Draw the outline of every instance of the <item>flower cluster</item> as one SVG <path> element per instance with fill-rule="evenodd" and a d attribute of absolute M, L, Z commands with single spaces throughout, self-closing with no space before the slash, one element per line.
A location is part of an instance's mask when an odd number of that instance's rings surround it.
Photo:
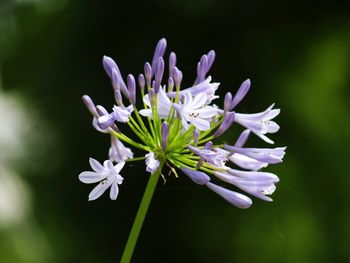
<path fill-rule="evenodd" d="M 145 160 L 146 171 L 150 173 L 160 173 L 164 165 L 168 166 L 173 174 L 177 176 L 176 168 L 180 170 L 196 183 L 205 186 L 237 207 L 246 208 L 251 206 L 252 200 L 247 196 L 215 184 L 212 179 L 230 184 L 251 195 L 267 201 L 273 201 L 269 196 L 274 192 L 279 178 L 273 173 L 259 171 L 266 166 L 282 162 L 286 147 L 270 148 L 250 148 L 244 146 L 251 132 L 269 144 L 274 143 L 266 134 L 278 132 L 279 127 L 272 119 L 279 114 L 280 109 L 274 109 L 272 105 L 262 112 L 251 114 L 235 112 L 235 108 L 250 90 L 250 79 L 244 81 L 234 96 L 229 91 L 225 96 L 222 110 L 212 102 L 219 97 L 215 93 L 220 83 L 212 82 L 211 76 L 207 76 L 215 58 L 215 52 L 211 51 L 202 56 L 197 66 L 197 76 L 192 86 L 184 89 L 180 89 L 183 76 L 176 64 L 177 60 L 174 52 L 170 52 L 167 71 L 163 56 L 166 49 L 166 41 L 163 37 L 158 43 L 151 63 L 144 64 L 144 73 L 139 75 L 137 81 L 133 75 L 128 75 L 125 82 L 116 62 L 109 57 L 103 57 L 103 66 L 112 83 L 115 103 L 110 112 L 101 105 L 95 105 L 89 96 L 83 95 L 83 101 L 93 116 L 92 123 L 95 129 L 111 136 L 111 146 L 109 150 L 109 160 L 104 161 L 103 165 L 90 157 L 90 164 L 93 171 L 82 172 L 78 178 L 85 183 L 99 183 L 89 194 L 89 200 L 97 200 L 110 186 L 110 198 L 114 200 L 118 194 L 118 185 L 124 182 L 120 172 L 126 162 L 141 160 Z M 213 141 L 224 133 L 234 122 L 246 128 L 233 145 L 223 144 L 214 144 Z M 135 157 L 130 148 L 126 147 L 123 143 L 146 151 L 145 156 Z M 134 133 L 133 139 L 119 128 L 125 123 Z M 137 84 L 142 98 L 142 106 L 136 104 Z M 170 72 L 165 84 L 164 71 Z"/>

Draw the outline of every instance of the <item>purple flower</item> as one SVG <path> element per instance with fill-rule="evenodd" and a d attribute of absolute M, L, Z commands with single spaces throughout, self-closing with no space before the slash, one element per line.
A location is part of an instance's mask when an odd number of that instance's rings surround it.
<path fill-rule="evenodd" d="M 274 164 L 279 163 L 283 161 L 282 159 L 284 156 L 286 147 L 268 148 L 245 148 L 234 146 L 225 145 L 224 148 L 232 153 L 236 153 L 247 156 L 254 159 L 265 163 Z"/>
<path fill-rule="evenodd" d="M 254 114 L 247 114 L 235 113 L 235 121 L 241 125 L 249 129 L 259 137 L 268 143 L 274 144 L 274 142 L 268 138 L 265 134 L 270 133 L 275 133 L 279 130 L 279 126 L 275 122 L 270 120 L 275 117 L 280 113 L 280 109 L 272 109 L 274 105 L 273 103 L 268 109 L 263 112 L 258 113 Z"/>
<path fill-rule="evenodd" d="M 228 170 L 229 174 L 216 171 L 214 174 L 217 178 L 223 181 L 231 184 L 250 194 L 259 198 L 266 201 L 271 201 L 273 200 L 265 195 L 271 195 L 275 191 L 276 187 L 275 185 L 279 180 L 277 176 L 271 173 L 264 172 L 250 171 L 241 171 L 233 169 Z"/>
<path fill-rule="evenodd" d="M 213 117 L 217 114 L 217 109 L 212 106 L 208 106 L 204 107 L 206 103 L 207 99 L 207 95 L 204 93 L 199 93 L 193 98 L 190 92 L 188 92 L 183 95 L 183 103 L 179 104 L 173 104 L 173 107 L 177 110 L 181 117 L 182 122 L 184 129 L 188 129 L 190 125 L 187 123 L 193 124 L 198 130 L 204 131 L 210 129 L 210 124 L 208 120 Z"/>
<path fill-rule="evenodd" d="M 192 87 L 180 91 L 180 95 L 184 95 L 184 94 L 189 92 L 194 96 L 198 95 L 200 93 L 205 93 L 207 97 L 206 104 L 210 104 L 213 100 L 219 97 L 215 95 L 215 91 L 219 88 L 220 83 L 211 83 L 211 76 L 208 77 L 208 78 L 199 83 Z M 167 95 L 171 98 L 173 98 L 176 96 L 176 92 L 169 92 Z"/>
<path fill-rule="evenodd" d="M 168 117 L 170 110 L 172 106 L 172 102 L 170 100 L 166 95 L 165 91 L 161 88 L 158 93 L 157 95 L 157 99 L 158 111 L 159 118 L 164 119 Z M 153 118 L 152 114 L 151 103 L 149 96 L 150 95 L 145 95 L 144 98 L 144 103 L 151 109 L 146 109 L 140 110 L 140 115 L 148 117 Z"/>
<path fill-rule="evenodd" d="M 129 105 L 129 106 L 125 108 L 126 107 L 114 106 L 113 108 L 113 112 L 110 114 L 106 114 L 98 118 L 98 124 L 101 129 L 105 129 L 113 125 L 115 121 L 125 123 L 129 121 L 129 117 L 133 110 L 133 105 Z"/>
<path fill-rule="evenodd" d="M 180 167 L 180 170 L 186 174 L 189 178 L 197 184 L 201 185 L 205 185 L 210 181 L 210 177 L 206 174 L 203 172 L 195 170 L 185 167 Z"/>
<path fill-rule="evenodd" d="M 117 162 L 124 161 L 130 158 L 133 158 L 133 154 L 134 155 L 130 148 L 124 146 L 124 145 L 121 141 L 116 138 L 112 136 L 111 142 L 111 146 L 109 150 L 109 160 Z"/>
<path fill-rule="evenodd" d="M 225 164 L 227 160 L 227 154 L 210 150 L 204 149 L 202 150 L 197 148 L 190 145 L 187 147 L 194 153 L 202 158 L 206 161 L 215 166 L 220 167 L 225 167 Z"/>
<path fill-rule="evenodd" d="M 149 153 L 145 155 L 146 159 L 145 161 L 146 165 L 146 171 L 151 173 L 152 174 L 156 172 L 159 166 L 160 162 L 156 159 L 155 160 L 155 156 L 153 152 L 149 152 Z"/>
<path fill-rule="evenodd" d="M 244 169 L 253 170 L 259 170 L 262 168 L 267 166 L 268 164 L 269 163 L 264 163 L 254 159 L 241 154 L 235 153 L 230 153 L 230 152 L 220 148 L 214 148 L 215 151 L 227 156 L 228 161 L 229 160 L 236 165 Z"/>
<path fill-rule="evenodd" d="M 242 194 L 229 190 L 209 182 L 206 185 L 209 189 L 213 191 L 229 202 L 231 204 L 239 208 L 245 209 L 250 207 L 252 204 L 252 200 L 248 197 Z"/>

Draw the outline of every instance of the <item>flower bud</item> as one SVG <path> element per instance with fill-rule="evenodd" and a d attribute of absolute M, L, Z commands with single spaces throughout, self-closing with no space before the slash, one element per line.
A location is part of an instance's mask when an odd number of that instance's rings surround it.
<path fill-rule="evenodd" d="M 136 84 L 134 76 L 131 74 L 130 73 L 127 77 L 127 84 L 130 100 L 130 101 L 134 106 L 136 103 Z"/>
<path fill-rule="evenodd" d="M 249 208 L 252 204 L 252 200 L 248 197 L 242 194 L 229 190 L 209 182 L 206 185 L 209 189 L 216 193 L 227 201 L 231 204 L 237 207 L 244 209 Z"/>
<path fill-rule="evenodd" d="M 161 127 L 162 143 L 162 149 L 165 150 L 167 145 L 169 132 L 169 124 L 167 122 L 163 122 Z"/>
<path fill-rule="evenodd" d="M 200 185 L 205 185 L 210 181 L 210 177 L 208 175 L 203 172 L 195 170 L 189 169 L 191 168 L 184 167 L 180 167 L 180 170 L 186 174 L 191 180 Z"/>

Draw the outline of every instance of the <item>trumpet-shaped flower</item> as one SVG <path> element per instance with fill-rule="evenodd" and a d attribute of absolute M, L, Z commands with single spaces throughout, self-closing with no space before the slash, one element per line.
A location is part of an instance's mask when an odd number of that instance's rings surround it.
<path fill-rule="evenodd" d="M 155 156 L 153 152 L 149 152 L 149 153 L 145 155 L 146 159 L 146 171 L 151 173 L 152 174 L 156 172 L 158 168 L 160 163 L 159 160 L 155 159 Z"/>
<path fill-rule="evenodd" d="M 111 142 L 111 146 L 109 150 L 109 159 L 112 161 L 117 162 L 124 161 L 130 158 L 133 158 L 134 155 L 130 148 L 126 147 L 125 146 L 120 140 L 114 137 L 112 137 Z"/>
<path fill-rule="evenodd" d="M 217 115 L 218 109 L 212 106 L 205 106 L 208 96 L 204 93 L 199 93 L 193 97 L 191 93 L 189 92 L 183 94 L 183 104 L 174 104 L 173 107 L 177 110 L 181 117 L 182 123 L 185 130 L 189 128 L 190 124 L 192 124 L 201 131 L 205 131 L 210 129 L 210 124 L 209 120 L 216 115 Z"/>
<path fill-rule="evenodd" d="M 272 109 L 274 105 L 273 103 L 270 107 L 263 112 L 259 113 L 251 114 L 247 114 L 235 113 L 235 121 L 250 130 L 266 142 L 271 144 L 275 143 L 270 139 L 264 134 L 271 133 L 276 133 L 279 129 L 279 125 L 275 122 L 270 120 L 275 117 L 280 113 L 280 109 Z"/>
<path fill-rule="evenodd" d="M 169 98 L 166 94 L 164 90 L 161 88 L 160 88 L 158 93 L 157 100 L 158 110 L 158 114 L 159 118 L 164 119 L 168 117 L 170 110 L 172 106 L 172 103 Z M 152 109 L 149 95 L 145 95 L 144 99 L 143 100 L 145 104 L 150 108 L 148 109 L 146 109 L 140 110 L 140 114 L 143 116 L 153 118 L 152 115 Z"/>
<path fill-rule="evenodd" d="M 110 160 L 106 160 L 102 165 L 96 160 L 91 157 L 89 161 L 93 171 L 87 171 L 80 173 L 79 178 L 81 182 L 88 184 L 100 182 L 90 193 L 89 196 L 89 202 L 98 198 L 110 187 L 110 197 L 113 201 L 117 198 L 119 191 L 118 185 L 123 183 L 123 177 L 119 174 L 121 170 L 124 166 L 125 162 L 120 162 L 114 166 Z"/>

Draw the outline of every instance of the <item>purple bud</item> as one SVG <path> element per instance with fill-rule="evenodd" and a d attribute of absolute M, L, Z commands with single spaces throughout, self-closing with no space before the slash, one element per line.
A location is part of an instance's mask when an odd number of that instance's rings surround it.
<path fill-rule="evenodd" d="M 172 71 L 173 73 L 173 70 L 176 65 L 177 60 L 176 55 L 174 52 L 171 52 L 169 56 L 169 71 L 170 75 Z"/>
<path fill-rule="evenodd" d="M 97 123 L 99 127 L 103 130 L 104 130 L 110 127 L 114 124 L 115 120 L 115 119 L 112 115 L 108 114 L 109 115 L 104 115 L 98 118 L 98 123 Z"/>
<path fill-rule="evenodd" d="M 155 103 L 156 98 L 156 94 L 153 88 L 151 88 L 148 93 L 151 106 L 153 107 Z"/>
<path fill-rule="evenodd" d="M 168 139 L 169 130 L 169 126 L 167 122 L 163 122 L 161 127 L 162 141 L 162 149 L 165 150 L 167 145 Z"/>
<path fill-rule="evenodd" d="M 231 126 L 234 121 L 235 117 L 235 113 L 233 112 L 228 112 L 224 117 L 224 118 L 220 126 L 214 134 L 215 137 L 219 137 L 220 136 Z"/>
<path fill-rule="evenodd" d="M 232 102 L 232 94 L 229 92 L 227 92 L 224 99 L 224 114 L 231 108 Z"/>
<path fill-rule="evenodd" d="M 96 108 L 97 112 L 99 115 L 100 116 L 109 115 L 108 111 L 102 106 L 101 105 L 97 105 Z"/>
<path fill-rule="evenodd" d="M 209 71 L 213 64 L 215 59 L 215 52 L 216 51 L 212 50 L 208 52 L 207 56 L 208 60 L 207 67 L 207 72 Z"/>
<path fill-rule="evenodd" d="M 111 75 L 112 85 L 114 90 L 117 91 L 115 90 L 120 90 L 119 76 L 116 70 L 114 69 L 113 68 Z"/>
<path fill-rule="evenodd" d="M 129 98 L 129 93 L 127 88 L 119 72 L 115 69 L 113 69 L 112 72 L 112 85 L 114 90 L 120 90 L 126 98 Z"/>
<path fill-rule="evenodd" d="M 92 100 L 88 95 L 86 95 L 82 96 L 82 98 L 83 102 L 87 108 L 94 117 L 98 117 L 98 114 L 96 110 L 96 107 Z"/>
<path fill-rule="evenodd" d="M 157 44 L 153 57 L 152 62 L 152 69 L 154 75 L 156 68 L 156 67 L 159 61 L 159 58 L 163 56 L 165 52 L 167 44 L 165 38 L 161 38 Z"/>
<path fill-rule="evenodd" d="M 98 115 L 96 116 L 95 117 L 93 121 L 93 126 L 98 130 L 100 129 L 96 128 L 98 127 L 103 130 L 107 129 L 102 127 L 104 127 L 104 124 L 101 125 L 100 122 L 105 122 L 105 120 L 103 118 L 99 121 L 99 118 L 105 116 L 109 117 L 107 118 L 111 117 L 107 110 L 102 106 L 101 105 L 97 105 L 96 107 L 96 111 Z M 114 119 L 113 122 L 110 126 L 109 123 L 107 126 L 107 121 L 106 124 L 107 128 L 111 126 L 111 127 L 114 131 L 119 132 L 119 131 L 118 127 L 114 124 Z M 112 121 L 111 119 L 110 121 Z M 97 127 L 96 126 L 97 124 Z"/>
<path fill-rule="evenodd" d="M 195 81 L 194 84 L 195 85 L 203 81 L 204 80 L 207 73 L 207 69 L 208 59 L 206 55 L 203 55 L 197 65 L 197 76 Z"/>
<path fill-rule="evenodd" d="M 234 98 L 233 99 L 232 103 L 229 109 L 229 111 L 230 111 L 239 104 L 244 97 L 245 97 L 248 92 L 250 88 L 251 83 L 249 79 L 246 79 L 241 85 Z"/>
<path fill-rule="evenodd" d="M 210 179 L 210 178 L 208 175 L 203 172 L 195 170 L 189 169 L 191 168 L 184 167 L 180 167 L 180 170 L 188 176 L 191 180 L 200 185 L 205 185 L 209 183 Z"/>
<path fill-rule="evenodd" d="M 119 71 L 119 69 L 117 65 L 113 59 L 107 56 L 103 56 L 103 61 L 102 59 L 103 66 L 105 70 L 105 71 L 110 78 L 112 77 L 112 70 L 115 69 Z"/>
<path fill-rule="evenodd" d="M 204 146 L 204 150 L 211 150 L 213 146 L 213 145 L 212 141 L 207 142 Z M 196 167 L 198 168 L 196 169 L 199 169 L 201 165 L 202 165 L 205 160 L 206 159 L 201 156 L 197 163 Z M 191 150 L 195 153 L 199 155 L 199 154 L 198 150 L 196 153 L 196 148 L 195 148 L 191 146 L 190 150 Z"/>
<path fill-rule="evenodd" d="M 213 142 L 212 141 L 208 141 L 204 146 L 204 150 L 211 150 L 213 146 Z"/>
<path fill-rule="evenodd" d="M 181 71 L 176 67 L 174 67 L 174 69 L 172 73 L 175 84 L 176 87 L 180 87 L 182 79 L 183 76 Z"/>
<path fill-rule="evenodd" d="M 237 207 L 244 209 L 249 208 L 252 204 L 252 200 L 248 197 L 244 195 L 224 188 L 209 182 L 208 181 L 207 186 L 208 188 L 213 191 L 219 195 L 231 204 Z"/>
<path fill-rule="evenodd" d="M 144 93 L 145 83 L 145 78 L 143 74 L 139 74 L 138 78 L 138 82 L 142 93 Z"/>
<path fill-rule="evenodd" d="M 122 106 L 123 104 L 122 98 L 121 94 L 119 90 L 116 90 L 114 94 L 115 102 L 116 100 L 117 105 Z"/>
<path fill-rule="evenodd" d="M 152 70 L 151 66 L 147 61 L 144 66 L 144 70 L 146 81 L 147 86 L 150 87 L 151 83 L 152 75 Z"/>
<path fill-rule="evenodd" d="M 174 85 L 174 81 L 172 77 L 169 77 L 168 82 L 168 92 L 173 92 Z"/>
<path fill-rule="evenodd" d="M 156 66 L 155 77 L 155 92 L 158 93 L 161 83 L 163 77 L 164 69 L 164 59 L 161 57 L 159 57 L 158 62 Z"/>
<path fill-rule="evenodd" d="M 194 142 L 195 147 L 198 143 L 200 133 L 198 129 L 196 129 L 193 131 L 194 141 Z"/>
<path fill-rule="evenodd" d="M 248 129 L 247 129 L 243 131 L 237 140 L 235 144 L 236 147 L 243 147 L 243 146 L 246 142 L 250 134 L 250 130 Z"/>
<path fill-rule="evenodd" d="M 136 84 L 134 76 L 131 74 L 130 73 L 127 77 L 127 84 L 130 100 L 133 105 L 137 104 L 136 103 Z"/>

